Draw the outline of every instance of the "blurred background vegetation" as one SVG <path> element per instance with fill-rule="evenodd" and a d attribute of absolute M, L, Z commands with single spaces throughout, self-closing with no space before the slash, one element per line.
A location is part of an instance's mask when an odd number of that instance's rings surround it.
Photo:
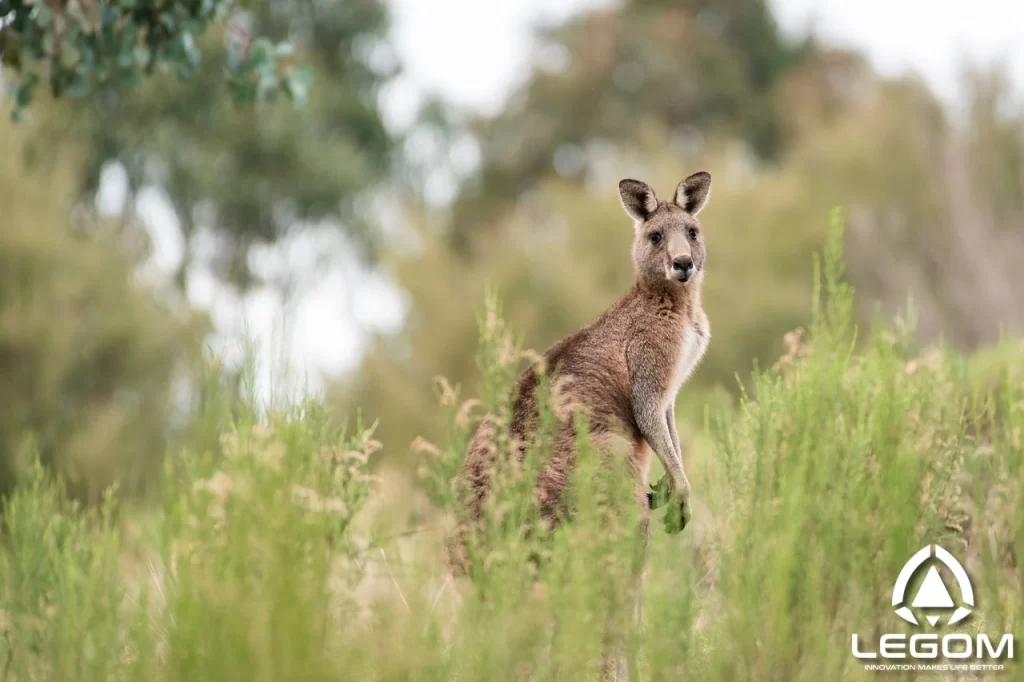
<path fill-rule="evenodd" d="M 872 67 L 873 58 L 813 32 L 783 31 L 768 0 L 468 1 L 453 45 L 426 44 L 459 56 L 449 82 L 489 85 L 487 39 L 471 34 L 483 15 L 563 8 L 533 31 L 527 65 L 492 107 L 469 107 L 451 92 L 412 94 L 401 43 L 430 32 L 422 0 L 266 0 L 183 2 L 0 1 L 0 244 L 0 681 L 586 679 L 611 637 L 622 639 L 635 679 L 876 680 L 849 654 L 849 636 L 892 631 L 887 592 L 902 563 L 924 544 L 940 543 L 964 561 L 979 596 L 979 612 L 963 627 L 997 637 L 1024 622 L 1024 345 L 1024 100 L 1009 68 L 968 65 L 954 88 Z M 631 286 L 630 229 L 615 192 L 620 177 L 642 177 L 664 195 L 698 168 L 714 174 L 713 198 L 702 216 L 709 253 L 705 300 L 714 343 L 676 405 L 695 518 L 683 534 L 651 538 L 644 624 L 615 621 L 634 582 L 627 560 L 638 542 L 625 482 L 583 451 L 574 493 L 575 524 L 539 534 L 530 480 L 515 468 L 489 512 L 478 559 L 489 569 L 471 586 L 447 580 L 441 548 L 454 503 L 450 484 L 483 406 L 500 414 L 514 366 L 513 335 L 538 351 L 591 319 Z M 477 325 L 483 301 L 500 300 L 502 324 Z M 884 0 L 842 4 L 861 14 Z M 815 275 L 823 275 L 826 296 L 815 298 Z"/>
<path fill-rule="evenodd" d="M 303 109 L 269 101 L 242 108 L 226 95 L 221 65 L 228 59 L 223 22 L 195 38 L 201 67 L 187 81 L 159 71 L 132 87 L 106 83 L 82 98 L 36 96 L 30 121 L 0 126 L 0 387 L 0 487 L 9 488 L 22 472 L 19 456 L 31 441 L 91 499 L 113 479 L 140 490 L 156 472 L 198 389 L 190 368 L 205 344 L 237 340 L 241 329 L 224 310 L 266 299 L 284 311 L 281 334 L 260 341 L 282 345 L 287 366 L 290 316 L 317 282 L 345 270 L 350 291 L 373 286 L 400 302 L 399 322 L 382 329 L 373 324 L 376 298 L 319 344 L 345 346 L 353 366 L 316 379 L 339 414 L 364 413 L 385 446 L 373 459 L 411 472 L 408 446 L 418 435 L 437 436 L 433 377 L 443 375 L 475 392 L 476 313 L 489 283 L 500 290 L 509 324 L 529 347 L 542 348 L 598 314 L 630 284 L 629 227 L 618 206 L 614 185 L 621 176 L 644 177 L 663 192 L 698 167 L 713 172 L 715 193 L 704 218 L 710 254 L 706 304 L 716 339 L 681 403 L 684 414 L 699 418 L 705 401 L 730 401 L 753 365 L 769 366 L 782 354 L 784 333 L 808 322 L 812 253 L 823 245 L 829 208 L 842 204 L 848 217 L 847 256 L 862 319 L 896 312 L 912 295 L 921 342 L 943 338 L 963 350 L 989 344 L 1024 321 L 1018 294 L 1024 284 L 1024 108 L 1006 73 L 998 69 L 964 70 L 956 108 L 946 105 L 920 78 L 882 76 L 860 54 L 810 35 L 786 35 L 764 0 L 628 0 L 537 28 L 530 69 L 496 112 L 469 112 L 440 97 L 427 100 L 400 125 L 389 125 L 382 101 L 402 71 L 390 27 L 390 6 L 377 0 L 338 3 L 250 1 L 247 16 L 252 34 L 292 45 L 292 62 L 313 68 L 316 80 Z M 287 367 L 261 387 L 265 398 L 305 378 Z"/>

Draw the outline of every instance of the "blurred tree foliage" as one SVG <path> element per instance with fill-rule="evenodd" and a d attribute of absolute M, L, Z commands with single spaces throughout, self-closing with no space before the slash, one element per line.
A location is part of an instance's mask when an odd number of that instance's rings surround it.
<path fill-rule="evenodd" d="M 45 82 L 53 96 L 85 97 L 104 84 L 135 85 L 159 70 L 172 70 L 181 78 L 190 78 L 199 68 L 200 56 L 194 42 L 233 8 L 231 0 L 207 0 L 203 2 L 158 2 L 154 0 L 117 0 L 112 2 L 0 0 L 0 64 L 13 69 L 10 87 L 14 101 L 12 116 L 19 119 L 32 99 L 35 88 Z M 238 101 L 272 98 L 280 92 L 301 103 L 308 85 L 308 72 L 279 67 L 278 58 L 288 51 L 261 38 L 252 50 L 235 51 L 227 62 L 227 84 Z"/>
<path fill-rule="evenodd" d="M 73 152 L 62 154 L 58 173 L 26 175 L 17 152 L 24 130 L 0 124 L 0 467 L 0 496 L 22 477 L 33 453 L 66 476 L 75 493 L 88 501 L 98 501 L 104 488 L 117 480 L 124 490 L 135 491 L 161 471 L 176 378 L 180 378 L 183 365 L 198 349 L 200 323 L 189 314 L 173 314 L 136 282 L 133 265 L 120 247 L 116 232 L 95 224 L 73 225 L 71 216 L 76 200 L 77 167 L 81 165 Z"/>
<path fill-rule="evenodd" d="M 787 143 L 774 90 L 787 70 L 804 61 L 809 45 L 785 40 L 763 0 L 626 0 L 619 7 L 582 14 L 558 27 L 542 31 L 533 71 L 524 87 L 511 98 L 499 116 L 476 121 L 475 130 L 481 146 L 481 167 L 454 204 L 454 239 L 463 248 L 472 234 L 489 228 L 505 208 L 554 171 L 564 177 L 580 179 L 606 156 L 609 149 L 631 148 L 652 124 L 667 130 L 668 142 L 681 152 L 695 149 L 707 135 L 728 135 L 745 141 L 760 158 L 775 158 Z"/>
<path fill-rule="evenodd" d="M 64 116 L 53 117 L 41 130 L 40 141 L 62 134 L 89 141 L 89 154 L 81 185 L 87 199 L 98 191 L 104 169 L 118 163 L 127 171 L 129 194 L 126 210 L 131 218 L 133 198 L 146 186 L 163 189 L 188 246 L 179 276 L 183 286 L 196 253 L 195 239 L 201 232 L 213 238 L 212 268 L 225 282 L 245 288 L 255 284 L 247 258 L 250 245 L 273 243 L 301 225 L 334 220 L 367 256 L 373 253 L 375 241 L 366 197 L 389 177 L 396 141 L 385 127 L 377 100 L 381 87 L 397 73 L 397 59 L 385 40 L 389 16 L 381 0 L 349 0 L 331 3 L 255 0 L 247 4 L 250 33 L 293 46 L 296 61 L 312 68 L 317 77 L 304 108 L 260 106 L 239 109 L 225 93 L 221 73 L 205 67 L 184 81 L 158 75 L 133 91 L 108 87 Z M 220 27 L 196 43 L 196 57 L 204 64 L 228 64 L 230 55 Z"/>
<path fill-rule="evenodd" d="M 51 77 L 51 92 L 35 96 L 32 125 L 0 130 L 0 496 L 18 481 L 32 453 L 65 475 L 77 494 L 92 502 L 115 479 L 123 488 L 138 489 L 158 474 L 175 415 L 201 387 L 183 373 L 208 329 L 198 323 L 179 295 L 159 297 L 138 281 L 136 243 L 149 237 L 135 203 L 141 190 L 155 186 L 170 202 L 187 247 L 177 282 L 184 288 L 193 259 L 212 257 L 212 267 L 229 285 L 252 286 L 248 255 L 252 244 L 270 244 L 305 225 L 325 221 L 339 225 L 368 256 L 374 245 L 366 202 L 390 174 L 395 140 L 385 128 L 377 101 L 380 88 L 397 72 L 397 60 L 385 41 L 388 13 L 380 0 L 337 3 L 277 2 L 245 2 L 247 23 L 225 35 L 223 23 L 204 28 L 223 13 L 219 3 L 0 3 L 4 75 L 14 95 L 2 103 L 17 108 L 27 103 L 31 85 Z M 294 52 L 295 60 L 315 68 L 319 82 L 302 110 L 268 104 L 276 61 Z M 94 202 L 106 169 L 119 166 L 126 172 L 128 195 L 121 217 L 103 218 Z M 257 60 L 255 80 L 244 80 L 245 60 Z M 296 97 L 309 82 L 293 79 L 286 85 Z M 238 99 L 259 98 L 256 106 L 238 107 Z M 238 43 L 255 34 L 269 37 L 247 45 Z M 236 98 L 225 89 L 225 69 Z M 109 78 L 96 75 L 109 66 Z M 152 78 L 140 78 L 152 66 Z"/>

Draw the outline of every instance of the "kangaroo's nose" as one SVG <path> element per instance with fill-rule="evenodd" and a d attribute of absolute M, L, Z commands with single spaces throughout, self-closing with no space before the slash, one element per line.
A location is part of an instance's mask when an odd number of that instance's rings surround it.
<path fill-rule="evenodd" d="M 694 265 L 691 257 L 687 256 L 688 257 L 680 257 L 673 259 L 672 267 L 673 269 L 673 275 L 679 280 L 684 282 L 687 281 L 693 270 Z"/>

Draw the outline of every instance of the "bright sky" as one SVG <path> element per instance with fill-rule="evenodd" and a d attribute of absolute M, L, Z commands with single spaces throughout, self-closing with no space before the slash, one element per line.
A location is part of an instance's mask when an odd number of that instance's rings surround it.
<path fill-rule="evenodd" d="M 608 4 L 607 0 L 393 0 L 394 36 L 406 74 L 384 97 L 390 123 L 401 128 L 425 93 L 439 94 L 463 107 L 487 111 L 499 110 L 505 95 L 523 78 L 531 47 L 531 24 L 557 21 L 583 8 Z M 858 48 L 884 73 L 919 72 L 948 101 L 955 97 L 957 73 L 964 59 L 984 63 L 1006 60 L 1020 84 L 1024 84 L 1024 0 L 769 0 L 784 29 L 800 35 L 812 27 L 828 41 Z M 289 323 L 290 348 L 286 354 L 301 374 L 307 374 L 314 388 L 321 373 L 336 374 L 357 364 L 368 329 L 397 329 L 402 317 L 402 300 L 386 281 L 362 271 L 358 264 L 342 258 L 333 270 L 301 298 Z M 257 337 L 263 347 L 263 382 L 269 380 L 268 366 L 282 357 L 279 300 L 259 291 L 241 301 L 217 290 L 210 281 L 199 278 L 191 292 L 194 300 L 212 310 L 219 328 L 232 337 L 244 328 Z M 156 251 L 171 265 L 180 258 L 182 243 L 160 225 L 173 221 L 155 192 L 141 199 L 158 242 L 170 240 Z M 299 269 L 322 245 L 314 235 L 273 254 L 262 254 L 262 260 L 269 268 L 291 267 Z"/>
<path fill-rule="evenodd" d="M 948 100 L 956 95 L 958 72 L 965 60 L 986 63 L 1003 61 L 1010 66 L 1018 84 L 1024 84 L 1024 0 L 769 0 L 784 29 L 801 33 L 809 26 L 831 43 L 854 47 L 866 53 L 874 66 L 890 76 L 910 69 L 923 75 L 934 89 Z"/>
<path fill-rule="evenodd" d="M 531 48 L 531 24 L 558 22 L 584 8 L 611 5 L 608 0 L 431 0 L 391 0 L 394 20 L 393 37 L 401 54 L 408 79 L 413 88 L 438 93 L 460 105 L 490 111 L 498 109 L 511 87 L 521 81 Z"/>
<path fill-rule="evenodd" d="M 875 67 L 890 75 L 909 69 L 923 74 L 944 97 L 953 96 L 960 59 L 964 57 L 986 61 L 1005 59 L 1013 66 L 1019 82 L 1024 82 L 1024 0 L 797 0 L 768 0 L 784 30 L 801 35 L 812 27 L 830 42 L 855 47 L 867 53 Z M 498 108 L 511 85 L 519 81 L 530 50 L 529 24 L 558 20 L 584 8 L 611 5 L 611 0 L 454 0 L 390 0 L 395 14 L 395 38 L 411 81 L 418 88 L 438 92 L 463 105 L 490 110 Z"/>

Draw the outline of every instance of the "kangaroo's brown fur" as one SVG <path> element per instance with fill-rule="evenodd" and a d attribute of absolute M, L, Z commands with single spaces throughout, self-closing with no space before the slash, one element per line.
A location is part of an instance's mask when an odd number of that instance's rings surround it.
<path fill-rule="evenodd" d="M 631 446 L 631 464 L 635 474 L 638 503 L 643 505 L 645 538 L 647 531 L 647 476 L 652 450 L 658 457 L 667 473 L 678 530 L 689 518 L 688 497 L 690 485 L 684 472 L 674 418 L 674 403 L 678 391 L 700 361 L 710 340 L 710 328 L 700 300 L 705 266 L 705 246 L 697 216 L 709 197 L 711 176 L 701 171 L 682 181 L 670 202 L 659 201 L 648 184 L 628 179 L 618 183 L 623 207 L 634 222 L 635 236 L 632 251 L 637 282 L 599 318 L 549 348 L 544 355 L 551 377 L 560 425 L 552 457 L 540 472 L 537 492 L 543 518 L 552 526 L 569 511 L 561 508 L 562 498 L 576 461 L 573 409 L 580 408 L 587 414 L 591 436 L 598 440 L 612 436 L 625 437 Z M 493 442 L 496 421 L 489 415 L 476 431 L 457 481 L 465 494 L 465 522 L 478 519 L 491 488 L 491 474 L 497 452 Z M 522 458 L 538 423 L 537 376 L 532 367 L 519 376 L 510 434 Z M 454 537 L 448 547 L 449 566 L 456 572 L 468 569 L 461 537 Z"/>

